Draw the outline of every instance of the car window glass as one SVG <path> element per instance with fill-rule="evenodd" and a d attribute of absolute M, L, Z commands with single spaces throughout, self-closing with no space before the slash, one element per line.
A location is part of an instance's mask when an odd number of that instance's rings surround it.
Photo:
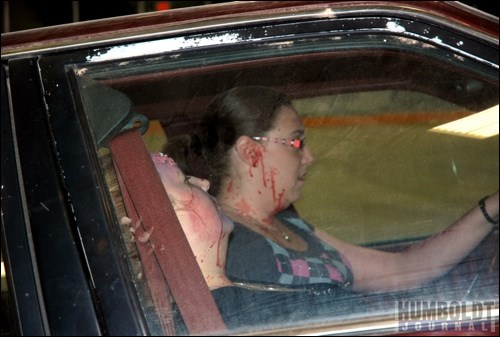
<path fill-rule="evenodd" d="M 461 211 L 474 203 L 473 197 L 496 183 L 498 163 L 495 156 L 490 156 L 497 148 L 497 137 L 490 137 L 485 139 L 434 132 L 432 128 L 478 112 L 428 94 L 404 90 L 382 90 L 378 91 L 332 95 L 314 98 L 299 99 L 295 103 L 308 127 L 308 140 L 314 147 L 318 162 L 305 187 L 307 197 L 301 198 L 297 204 L 298 209 L 316 224 L 352 242 L 363 243 L 426 236 L 446 227 L 460 216 Z M 481 156 L 482 165 L 471 159 L 471 152 Z M 421 204 L 409 206 L 410 200 L 418 197 Z M 329 205 L 340 205 L 328 213 Z"/>
<path fill-rule="evenodd" d="M 426 43 L 406 41 L 400 49 L 397 38 L 386 37 L 387 48 L 370 48 L 373 36 L 357 36 L 348 42 L 358 48 L 356 53 L 344 51 L 342 40 L 336 46 L 329 37 L 261 44 L 258 52 L 248 54 L 257 46 L 249 44 L 233 50 L 213 48 L 202 53 L 190 52 L 161 55 L 154 59 L 134 58 L 125 63 L 115 62 L 87 66 L 84 72 L 75 71 L 83 97 L 85 84 L 91 81 L 118 91 L 129 98 L 134 111 L 148 119 L 149 125 L 142 138 L 150 152 L 164 151 L 168 143 L 195 130 L 207 104 L 216 93 L 237 85 L 265 85 L 282 89 L 290 95 L 306 126 L 307 144 L 316 156 L 316 163 L 308 176 L 302 197 L 295 205 L 298 212 L 312 224 L 345 241 L 390 250 L 398 250 L 446 227 L 478 201 L 476 196 L 498 185 L 498 133 L 483 138 L 471 135 L 436 132 L 433 128 L 495 107 L 498 116 L 498 80 L 488 67 L 471 61 L 458 61 L 435 48 L 421 48 Z M 326 319 L 337 325 L 346 317 L 393 317 L 395 298 L 446 299 L 452 298 L 489 299 L 498 291 L 498 278 L 481 277 L 481 288 L 475 275 L 496 273 L 494 256 L 482 256 L 479 250 L 477 261 L 470 265 L 459 267 L 444 278 L 416 290 L 386 295 L 352 295 L 350 308 Z M 115 203 L 116 221 L 121 227 L 124 243 L 143 306 L 153 331 L 158 331 L 158 314 L 149 293 L 138 254 L 128 226 L 123 225 L 123 207 Z M 202 162 L 193 157 L 192 170 L 201 177 L 207 174 Z M 105 145 L 100 151 L 102 167 L 111 165 Z M 300 321 L 286 323 L 295 328 L 305 323 Z M 88 110 L 89 98 L 83 98 L 83 110 Z M 89 124 L 94 133 L 98 122 L 90 120 Z M 496 244 L 488 241 L 485 246 Z"/>

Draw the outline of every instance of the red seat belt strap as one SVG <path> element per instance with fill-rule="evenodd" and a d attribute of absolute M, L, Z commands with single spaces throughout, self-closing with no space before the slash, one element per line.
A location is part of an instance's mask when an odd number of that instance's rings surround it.
<path fill-rule="evenodd" d="M 113 158 L 133 203 L 135 209 L 145 231 L 148 235 L 161 270 L 167 281 L 171 292 L 190 334 L 206 334 L 223 333 L 226 328 L 211 293 L 208 288 L 166 192 L 148 151 L 145 146 L 141 136 L 139 130 L 131 130 L 118 135 L 109 142 Z"/>
<path fill-rule="evenodd" d="M 122 178 L 118 167 L 115 166 L 116 175 L 119 182 L 121 193 L 128 217 L 132 219 L 131 228 L 133 231 L 137 249 L 141 262 L 142 268 L 151 296 L 163 334 L 168 336 L 172 336 L 176 335 L 172 307 L 172 298 L 168 288 L 167 283 L 155 254 L 150 253 L 154 252 L 154 248 L 149 240 L 145 240 L 148 235 L 140 220 L 140 216 L 136 212 L 134 205 Z"/>

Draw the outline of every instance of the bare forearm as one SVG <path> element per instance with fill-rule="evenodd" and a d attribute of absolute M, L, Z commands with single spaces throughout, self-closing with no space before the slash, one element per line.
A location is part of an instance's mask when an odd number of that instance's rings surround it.
<path fill-rule="evenodd" d="M 494 226 L 490 221 L 498 222 L 498 192 L 485 200 L 484 207 L 489 222 L 478 205 L 473 208 L 457 221 L 445 230 L 411 247 L 400 255 L 398 266 L 402 272 L 412 276 L 412 278 L 403 283 L 410 287 L 415 286 L 440 276 L 462 260 L 466 256 L 488 235 Z"/>
<path fill-rule="evenodd" d="M 357 291 L 380 292 L 402 290 L 417 287 L 443 274 L 459 262 L 475 248 L 490 232 L 494 225 L 487 221 L 480 208 L 475 206 L 461 218 L 445 230 L 419 243 L 400 253 L 392 253 L 375 250 L 354 245 L 341 241 L 327 234 L 323 231 L 317 229 L 317 236 L 338 249 L 347 257 L 351 264 L 354 276 L 353 290 Z M 498 221 L 498 192 L 485 200 L 485 211 L 494 221 Z"/>

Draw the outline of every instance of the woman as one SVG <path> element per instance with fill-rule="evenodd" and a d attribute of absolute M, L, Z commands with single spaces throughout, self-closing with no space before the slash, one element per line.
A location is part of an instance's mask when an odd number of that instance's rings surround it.
<path fill-rule="evenodd" d="M 206 192 L 209 187 L 209 181 L 193 177 L 188 177 L 182 172 L 173 159 L 164 154 L 156 153 L 151 156 L 160 177 L 191 248 L 208 286 L 212 290 L 233 284 L 227 279 L 225 271 L 228 237 L 233 228 L 233 222 L 219 210 L 213 198 Z"/>
<path fill-rule="evenodd" d="M 349 244 L 307 224 L 294 212 L 286 209 L 299 198 L 309 168 L 315 160 L 305 142 L 305 128 L 291 102 L 283 93 L 264 87 L 237 87 L 218 95 L 210 104 L 201 125 L 200 140 L 201 151 L 209 167 L 211 183 L 210 193 L 215 196 L 222 209 L 236 223 L 228 249 L 227 274 L 233 281 L 243 283 L 247 282 L 295 288 L 299 286 L 311 289 L 340 287 L 358 292 L 370 292 L 391 291 L 414 288 L 443 274 L 463 258 L 488 235 L 494 226 L 498 224 L 498 192 L 481 201 L 482 207 L 476 206 L 444 231 L 402 252 L 394 253 L 380 251 Z"/>
<path fill-rule="evenodd" d="M 269 289 L 263 290 L 248 284 L 244 285 L 238 283 L 234 284 L 227 277 L 225 272 L 226 254 L 229 234 L 233 228 L 233 223 L 220 209 L 213 198 L 205 191 L 210 187 L 207 180 L 186 176 L 171 157 L 156 152 L 152 158 L 159 175 L 202 273 L 224 320 L 228 328 L 234 330 L 244 330 L 246 326 L 271 324 L 274 329 L 281 322 L 291 321 L 301 313 L 302 292 L 282 292 Z M 178 333 L 187 333 L 178 310 L 174 308 L 174 313 Z M 305 318 L 305 313 L 300 315 Z M 286 304 L 285 308 L 281 307 Z"/>

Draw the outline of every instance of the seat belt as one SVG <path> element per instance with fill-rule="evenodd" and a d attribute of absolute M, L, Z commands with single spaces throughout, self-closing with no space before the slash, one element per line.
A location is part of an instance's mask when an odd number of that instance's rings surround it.
<path fill-rule="evenodd" d="M 132 200 L 126 186 L 123 181 L 119 169 L 115 163 L 115 170 L 126 212 L 132 221 L 130 225 L 135 239 L 137 249 L 141 262 L 142 268 L 151 296 L 163 335 L 172 336 L 176 335 L 175 326 L 172 308 L 172 297 L 167 283 L 155 254 L 152 254 L 154 248 L 150 241 L 146 239 L 148 235 L 140 220 L 140 216 L 137 213 Z"/>
<path fill-rule="evenodd" d="M 136 212 L 136 218 L 132 220 L 134 224 L 140 222 L 152 248 L 159 270 L 150 272 L 153 274 L 163 274 L 172 295 L 178 307 L 189 333 L 198 335 L 215 334 L 222 334 L 227 332 L 222 318 L 183 231 L 149 153 L 137 128 L 119 134 L 109 141 L 109 145 L 113 159 L 131 200 L 133 211 L 127 214 L 132 216 Z M 160 303 L 165 301 L 165 293 L 162 299 L 157 299 Z"/>

